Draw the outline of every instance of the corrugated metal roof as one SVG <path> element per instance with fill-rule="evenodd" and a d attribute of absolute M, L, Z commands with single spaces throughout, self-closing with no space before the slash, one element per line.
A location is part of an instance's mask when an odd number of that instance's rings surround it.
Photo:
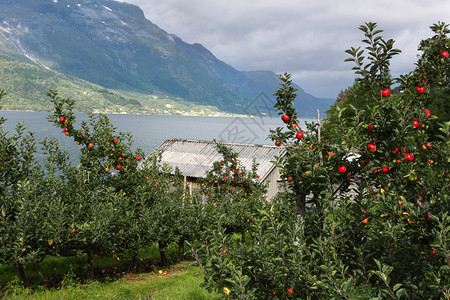
<path fill-rule="evenodd" d="M 162 153 L 162 163 L 166 163 L 174 168 L 178 167 L 182 174 L 191 177 L 201 178 L 205 176 L 208 171 L 212 169 L 213 163 L 223 159 L 222 154 L 218 152 L 215 142 L 197 140 L 167 139 L 164 143 L 154 150 Z M 280 157 L 286 155 L 286 148 L 267 145 L 224 143 L 227 147 L 231 148 L 233 152 L 238 153 L 238 159 L 248 172 L 252 169 L 253 159 L 258 163 L 257 172 L 262 182 L 265 179 L 276 166 L 271 162 L 274 161 L 276 156 Z"/>

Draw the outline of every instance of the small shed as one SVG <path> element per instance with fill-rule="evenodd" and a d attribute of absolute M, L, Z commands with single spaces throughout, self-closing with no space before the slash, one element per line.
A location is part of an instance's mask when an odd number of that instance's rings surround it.
<path fill-rule="evenodd" d="M 198 178 L 204 178 L 209 170 L 211 170 L 214 162 L 222 159 L 222 154 L 218 152 L 216 144 L 210 141 L 178 139 L 168 139 L 154 150 L 161 153 L 161 162 L 166 163 L 174 169 L 178 168 L 185 177 L 186 184 L 189 184 L 190 192 L 195 186 Z M 286 153 L 286 148 L 266 145 L 229 143 L 224 143 L 224 145 L 230 148 L 233 152 L 238 154 L 238 159 L 248 172 L 252 169 L 254 159 L 258 165 L 257 172 L 259 179 L 262 183 L 267 183 L 267 192 L 266 199 L 269 200 L 278 193 L 280 177 L 279 168 L 273 163 L 276 157 L 283 157 Z"/>

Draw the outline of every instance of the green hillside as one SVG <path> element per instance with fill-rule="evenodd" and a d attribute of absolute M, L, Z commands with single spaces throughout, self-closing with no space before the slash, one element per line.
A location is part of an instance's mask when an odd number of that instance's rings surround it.
<path fill-rule="evenodd" d="M 218 109 L 212 106 L 203 106 L 175 98 L 165 98 L 161 95 L 147 95 L 134 92 L 108 89 L 73 76 L 66 75 L 39 67 L 32 64 L 17 60 L 7 56 L 0 55 L 0 88 L 2 88 L 9 94 L 2 99 L 3 110 L 22 110 L 45 111 L 51 110 L 51 103 L 46 95 L 50 89 L 58 90 L 61 97 L 69 97 L 76 100 L 76 111 L 83 112 L 92 111 L 114 113 L 173 114 L 211 115 L 217 113 Z"/>

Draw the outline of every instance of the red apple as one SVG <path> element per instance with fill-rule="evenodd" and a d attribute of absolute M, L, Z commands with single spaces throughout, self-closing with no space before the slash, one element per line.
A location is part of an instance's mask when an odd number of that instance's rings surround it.
<path fill-rule="evenodd" d="M 373 126 L 372 122 L 369 126 L 368 124 L 368 129 L 369 131 L 373 131 L 374 126 Z"/>
<path fill-rule="evenodd" d="M 447 51 L 442 51 L 440 55 L 441 58 L 447 58 L 445 59 L 449 58 L 449 52 Z"/>
<path fill-rule="evenodd" d="M 88 143 L 90 144 L 87 146 L 92 147 L 95 145 L 93 143 Z"/>
<path fill-rule="evenodd" d="M 399 152 L 399 148 L 397 146 L 394 151 L 393 149 L 393 153 L 398 153 Z"/>
<path fill-rule="evenodd" d="M 381 170 L 382 173 L 386 173 L 389 172 L 389 167 L 385 166 L 383 166 Z"/>
<path fill-rule="evenodd" d="M 140 160 L 142 158 L 140 156 L 136 156 L 136 160 Z"/>
<path fill-rule="evenodd" d="M 297 124 L 296 123 L 292 123 L 290 126 L 293 128 L 296 128 L 297 126 Z"/>
<path fill-rule="evenodd" d="M 339 173 L 343 173 L 347 171 L 345 170 L 347 170 L 345 166 L 342 165 L 338 167 L 338 171 Z"/>
<path fill-rule="evenodd" d="M 284 123 L 287 123 L 289 120 L 290 119 L 288 115 L 284 114 L 281 118 Z"/>
<path fill-rule="evenodd" d="M 303 132 L 299 132 L 301 131 L 297 132 L 296 137 L 298 139 L 302 139 L 304 136 Z"/>
<path fill-rule="evenodd" d="M 119 169 L 121 168 L 121 165 L 117 165 L 116 168 Z"/>
<path fill-rule="evenodd" d="M 66 131 L 65 134 L 67 137 L 69 134 L 69 132 Z"/>
<path fill-rule="evenodd" d="M 275 143 L 276 146 L 281 146 L 281 142 L 277 141 Z"/>
<path fill-rule="evenodd" d="M 60 117 L 59 121 L 63 123 L 65 119 L 62 117 Z"/>
<path fill-rule="evenodd" d="M 427 114 L 423 117 L 428 118 L 432 115 L 431 114 L 430 110 L 426 109 L 425 108 L 422 112 L 426 113 Z"/>
<path fill-rule="evenodd" d="M 386 89 L 382 90 L 382 95 L 385 96 L 389 96 L 391 92 L 390 91 L 389 89 Z"/>
<path fill-rule="evenodd" d="M 286 180 L 289 182 L 290 182 L 294 179 L 293 178 L 289 176 L 289 178 L 288 176 Z"/>
<path fill-rule="evenodd" d="M 404 156 L 406 159 L 406 161 L 412 162 L 414 160 L 414 156 L 411 154 L 405 154 Z"/>
<path fill-rule="evenodd" d="M 367 145 L 368 150 L 372 152 L 374 152 L 378 149 L 377 148 L 374 144 L 370 143 Z"/>
<path fill-rule="evenodd" d="M 418 128 L 420 125 L 420 123 L 416 120 L 411 121 L 413 122 L 413 126 L 416 128 Z"/>
<path fill-rule="evenodd" d="M 118 143 L 118 140 L 116 139 L 113 140 L 114 143 Z"/>

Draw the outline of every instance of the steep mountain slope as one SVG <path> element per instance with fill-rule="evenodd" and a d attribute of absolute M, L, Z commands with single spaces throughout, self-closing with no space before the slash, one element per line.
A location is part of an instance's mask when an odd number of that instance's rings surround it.
<path fill-rule="evenodd" d="M 181 99 L 172 99 L 130 91 L 107 89 L 74 76 L 62 74 L 55 71 L 44 69 L 29 62 L 25 62 L 6 56 L 0 55 L 0 88 L 4 89 L 7 94 L 2 100 L 0 104 L 5 110 L 19 110 L 50 111 L 54 108 L 48 95 L 49 89 L 57 90 L 60 97 L 69 98 L 76 100 L 74 109 L 79 112 L 91 112 L 147 114 L 174 114 L 197 115 L 225 115 L 218 111 L 216 107 L 195 104 Z"/>
<path fill-rule="evenodd" d="M 134 5 L 111 0 L 1 0 L 0 5 L 0 53 L 27 62 L 32 62 L 43 68 L 78 77 L 104 87 L 157 95 L 161 97 L 183 99 L 197 104 L 212 105 L 223 111 L 241 112 L 246 108 L 250 114 L 257 112 L 248 105 L 260 92 L 267 93 L 267 86 L 277 86 L 278 80 L 276 75 L 259 78 L 253 74 L 241 72 L 214 57 L 212 53 L 199 44 L 187 44 L 175 35 L 170 35 L 145 18 L 141 9 Z M 307 99 L 314 106 L 318 99 L 311 96 Z M 273 94 L 274 90 L 270 90 L 269 95 Z"/>

